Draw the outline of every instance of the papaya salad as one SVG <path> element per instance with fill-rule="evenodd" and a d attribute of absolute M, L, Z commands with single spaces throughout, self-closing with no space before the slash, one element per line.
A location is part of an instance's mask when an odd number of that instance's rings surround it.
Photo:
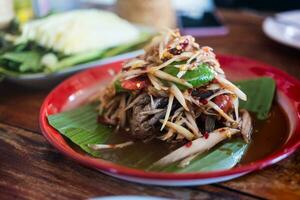
<path fill-rule="evenodd" d="M 145 49 L 145 53 L 124 63 L 121 72 L 115 76 L 114 80 L 100 93 L 99 122 L 110 125 L 119 130 L 124 130 L 129 138 L 128 142 L 117 144 L 112 147 L 121 148 L 132 144 L 137 140 L 148 141 L 154 139 L 158 139 L 168 143 L 181 144 L 178 148 L 157 161 L 155 165 L 162 166 L 179 161 L 181 166 L 187 166 L 192 159 L 212 148 L 219 143 L 232 137 L 241 137 L 249 144 L 252 131 L 252 124 L 250 115 L 247 110 L 239 109 L 239 100 L 247 101 L 247 97 L 244 92 L 228 80 L 217 59 L 211 47 L 198 45 L 191 35 L 182 36 L 178 30 L 170 30 L 155 37 Z M 89 145 L 93 149 L 108 148 L 104 145 Z"/>

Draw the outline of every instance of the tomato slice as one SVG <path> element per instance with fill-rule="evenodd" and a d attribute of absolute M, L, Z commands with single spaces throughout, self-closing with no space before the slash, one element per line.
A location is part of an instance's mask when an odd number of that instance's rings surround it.
<path fill-rule="evenodd" d="M 130 90 L 137 90 L 142 89 L 148 86 L 149 84 L 149 80 L 147 78 L 143 77 L 135 77 L 137 78 L 133 78 L 128 80 L 122 80 L 121 82 L 121 86 L 123 89 Z"/>
<path fill-rule="evenodd" d="M 233 105 L 231 97 L 228 95 L 220 95 L 216 97 L 213 100 L 213 102 L 217 105 L 226 113 L 231 109 L 233 108 Z"/>

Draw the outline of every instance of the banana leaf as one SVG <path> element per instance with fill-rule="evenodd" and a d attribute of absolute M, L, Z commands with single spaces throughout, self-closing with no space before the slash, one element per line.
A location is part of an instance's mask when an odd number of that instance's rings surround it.
<path fill-rule="evenodd" d="M 256 113 L 257 118 L 261 120 L 264 120 L 268 118 L 269 111 L 272 105 L 272 101 L 275 93 L 276 86 L 275 82 L 272 78 L 268 77 L 264 77 L 266 78 L 260 78 L 252 80 L 246 80 L 238 82 L 235 84 L 238 86 L 244 91 L 245 91 L 248 97 L 248 101 L 241 101 L 240 103 L 240 107 L 244 108 L 249 111 Z"/>
<path fill-rule="evenodd" d="M 198 156 L 191 161 L 187 166 L 183 167 L 179 167 L 180 161 L 163 167 L 157 167 L 149 166 L 149 170 L 165 172 L 176 172 L 180 173 L 189 172 L 212 171 L 216 170 L 229 169 L 235 166 L 240 160 L 243 155 L 247 149 L 248 145 L 240 138 L 234 138 L 224 142 L 220 145 L 217 146 L 211 150 Z"/>
<path fill-rule="evenodd" d="M 48 116 L 49 124 L 57 130 L 74 144 L 80 147 L 84 151 L 92 156 L 104 158 L 104 154 L 100 151 L 96 152 L 88 147 L 88 144 L 106 144 L 114 134 L 113 129 L 97 122 L 97 117 L 96 104 L 89 104 L 70 111 Z M 248 145 L 240 138 L 233 138 L 225 141 L 207 152 L 196 157 L 189 165 L 184 168 L 178 167 L 178 163 L 174 163 L 165 167 L 159 168 L 152 168 L 149 162 L 154 159 L 151 151 L 143 152 L 142 157 L 136 157 L 136 159 L 131 159 L 131 163 L 127 162 L 113 161 L 133 167 L 141 168 L 145 170 L 181 173 L 219 170 L 232 168 L 238 163 L 247 150 Z M 272 104 L 274 93 L 268 90 L 275 88 L 275 81 L 270 78 L 264 77 L 258 79 L 243 81 L 237 83 L 240 88 L 247 94 L 249 103 L 242 103 L 239 107 L 248 109 L 258 116 L 267 116 Z M 139 152 L 132 148 L 131 151 L 127 151 L 125 155 L 135 157 L 134 153 Z M 144 151 L 140 146 L 138 151 Z"/>

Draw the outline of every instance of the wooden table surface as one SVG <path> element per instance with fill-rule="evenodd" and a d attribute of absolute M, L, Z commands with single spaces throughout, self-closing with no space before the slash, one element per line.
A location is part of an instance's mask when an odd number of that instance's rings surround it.
<path fill-rule="evenodd" d="M 288 158 L 272 166 L 231 181 L 210 185 L 194 187 L 168 187 L 148 186 L 126 182 L 105 175 L 95 170 L 84 167 L 64 156 L 51 146 L 42 135 L 38 123 L 38 117 L 41 104 L 50 90 L 36 90 L 28 89 L 8 83 L 0 83 L 0 199 L 84 199 L 97 196 L 116 195 L 149 195 L 181 199 L 285 199 L 300 199 L 300 150 Z M 200 45 L 208 45 L 213 47 L 217 53 L 241 55 L 268 63 L 277 67 L 300 79 L 300 51 L 283 46 L 272 41 L 263 34 L 261 27 L 263 16 L 244 11 L 235 11 L 223 10 L 219 12 L 224 18 L 225 23 L 231 31 L 228 35 L 220 37 L 210 37 L 198 39 Z"/>

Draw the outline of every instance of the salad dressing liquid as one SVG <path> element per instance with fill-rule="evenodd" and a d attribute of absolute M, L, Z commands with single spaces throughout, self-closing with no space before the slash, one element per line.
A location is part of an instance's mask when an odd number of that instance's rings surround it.
<path fill-rule="evenodd" d="M 272 107 L 269 118 L 266 120 L 257 120 L 253 114 L 252 116 L 254 127 L 254 131 L 252 135 L 252 140 L 248 148 L 239 165 L 247 164 L 259 159 L 261 159 L 275 151 L 283 145 L 288 136 L 289 129 L 287 117 L 278 104 L 274 104 Z M 129 167 L 141 169 L 145 169 L 157 160 L 184 144 L 167 144 L 166 142 L 154 139 L 149 142 L 145 143 L 138 141 L 132 145 L 122 149 L 102 150 L 101 158 Z M 113 134 L 107 142 L 112 144 L 128 141 L 128 137 L 126 133 L 121 131 Z M 230 154 L 229 149 L 221 149 Z"/>
<path fill-rule="evenodd" d="M 269 118 L 266 120 L 258 120 L 252 115 L 254 126 L 254 131 L 252 135 L 252 140 L 246 153 L 241 160 L 240 164 L 245 164 L 250 163 L 259 159 L 261 159 L 271 154 L 275 151 L 279 149 L 286 141 L 288 137 L 289 131 L 288 119 L 282 108 L 277 104 L 273 104 L 271 109 Z"/>

